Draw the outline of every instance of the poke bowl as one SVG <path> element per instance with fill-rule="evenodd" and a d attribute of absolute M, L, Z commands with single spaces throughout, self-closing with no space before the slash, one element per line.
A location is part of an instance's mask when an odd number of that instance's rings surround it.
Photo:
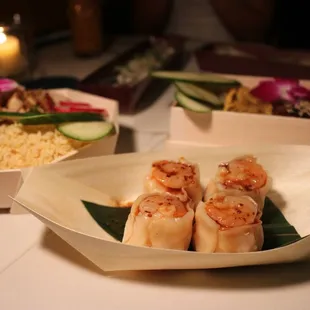
<path fill-rule="evenodd" d="M 7 195 L 14 195 L 18 189 L 27 173 L 32 167 L 51 164 L 68 159 L 105 155 L 114 153 L 119 130 L 118 125 L 118 103 L 112 100 L 69 89 L 59 89 L 47 90 L 43 89 L 27 90 L 13 81 L 1 79 L 2 91 L 0 95 L 0 178 L 2 186 L 0 197 L 0 208 L 10 208 L 11 202 Z"/>

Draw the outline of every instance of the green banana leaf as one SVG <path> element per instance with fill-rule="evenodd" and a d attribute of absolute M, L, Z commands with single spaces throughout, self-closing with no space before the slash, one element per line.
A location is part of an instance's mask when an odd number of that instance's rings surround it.
<path fill-rule="evenodd" d="M 99 226 L 118 241 L 122 241 L 126 221 L 130 212 L 131 207 L 111 207 L 99 205 L 91 202 L 82 201 L 85 207 L 89 213 Z"/>
<path fill-rule="evenodd" d="M 296 230 L 285 218 L 281 212 L 267 196 L 265 203 L 262 219 L 264 232 L 264 243 L 263 250 L 268 250 L 284 246 L 297 241 L 301 239 L 301 237 Z M 98 225 L 118 241 L 122 241 L 126 221 L 130 212 L 131 207 L 112 207 L 100 205 L 86 201 L 82 201 L 85 207 L 94 220 L 96 221 Z"/>

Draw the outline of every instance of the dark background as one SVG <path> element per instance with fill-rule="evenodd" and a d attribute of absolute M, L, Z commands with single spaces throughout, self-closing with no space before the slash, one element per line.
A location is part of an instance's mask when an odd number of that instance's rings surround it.
<path fill-rule="evenodd" d="M 228 30 L 238 40 L 265 43 L 281 47 L 306 49 L 310 47 L 309 23 L 310 1 L 304 0 L 235 0 L 211 0 L 215 6 L 219 7 L 218 15 Z M 101 0 L 101 6 L 103 14 L 103 31 L 110 34 L 121 34 L 148 33 L 157 34 L 163 31 L 168 20 L 170 12 L 173 7 L 173 1 L 165 0 L 150 1 L 144 0 Z M 0 7 L 0 21 L 8 22 L 14 13 L 20 13 L 23 21 L 27 26 L 30 33 L 35 36 L 40 36 L 54 32 L 70 29 L 67 14 L 68 0 L 54 0 L 50 1 L 34 0 L 10 0 Z M 262 27 L 247 25 L 244 16 L 252 20 L 266 16 L 265 20 L 261 20 Z M 268 14 L 264 13 L 264 2 L 267 10 Z M 225 8 L 225 4 L 229 4 L 232 8 Z"/>

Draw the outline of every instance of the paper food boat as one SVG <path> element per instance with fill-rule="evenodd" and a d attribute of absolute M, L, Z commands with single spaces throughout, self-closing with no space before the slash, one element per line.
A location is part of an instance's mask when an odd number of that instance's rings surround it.
<path fill-rule="evenodd" d="M 310 120 L 292 117 L 286 117 L 282 116 L 232 112 L 220 111 L 212 111 L 212 113 L 198 113 L 183 109 L 182 107 L 173 106 L 170 110 L 170 141 L 180 143 L 190 143 L 194 142 L 198 144 L 223 146 L 226 145 L 241 145 L 256 142 L 270 144 L 310 145 Z M 240 81 L 245 86 L 251 88 L 255 86 L 262 80 L 270 80 L 270 77 L 260 77 L 233 75 L 222 75 L 221 76 L 234 80 Z M 310 88 L 310 80 L 301 80 L 300 84 Z"/>
<path fill-rule="evenodd" d="M 118 104 L 116 101 L 74 90 L 68 89 L 56 89 L 52 90 L 49 90 L 49 94 L 57 101 L 63 99 L 81 102 L 86 102 L 97 108 L 105 108 L 108 112 L 109 116 L 108 120 L 114 123 L 117 132 L 114 135 L 108 136 L 85 147 L 84 147 L 77 151 L 73 151 L 62 157 L 55 160 L 52 164 L 70 159 L 74 159 L 98 156 L 106 155 L 114 153 L 119 133 L 118 114 Z M 22 169 L 0 170 L 0 182 L 1 186 L 0 195 L 0 209 L 10 208 L 12 202 L 9 196 L 14 196 L 27 176 L 30 170 L 28 169 Z"/>
<path fill-rule="evenodd" d="M 34 168 L 16 197 L 16 201 L 25 208 L 69 244 L 80 252 L 104 271 L 127 270 L 190 269 L 220 268 L 238 266 L 284 263 L 297 261 L 310 257 L 310 237 L 306 237 L 310 232 L 309 220 L 310 196 L 308 186 L 310 179 L 310 146 L 253 146 L 216 148 L 180 146 L 160 153 L 128 154 L 92 158 L 66 162 L 38 168 Z M 259 252 L 231 254 L 220 253 L 209 254 L 186 251 L 158 249 L 125 245 L 115 240 L 102 229 L 93 219 L 82 204 L 81 200 L 109 206 L 116 204 L 115 200 L 132 201 L 143 192 L 143 179 L 149 170 L 153 160 L 162 159 L 177 159 L 181 156 L 200 165 L 201 183 L 205 185 L 210 177 L 214 174 L 218 163 L 231 158 L 250 153 L 254 154 L 268 171 L 273 180 L 273 188 L 269 197 L 282 212 L 290 224 L 294 226 L 301 237 L 305 237 L 294 243 L 274 249 Z"/>

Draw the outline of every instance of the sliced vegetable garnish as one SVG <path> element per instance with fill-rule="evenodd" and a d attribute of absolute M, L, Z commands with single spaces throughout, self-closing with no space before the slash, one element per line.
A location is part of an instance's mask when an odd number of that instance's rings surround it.
<path fill-rule="evenodd" d="M 73 107 L 71 106 L 79 107 L 83 107 L 88 108 L 86 107 L 91 107 L 91 105 L 87 103 L 78 102 L 64 101 L 60 101 L 59 104 L 61 106 Z"/>
<path fill-rule="evenodd" d="M 103 115 L 98 113 L 80 112 L 72 112 L 68 113 L 60 113 L 40 114 L 32 115 L 23 117 L 18 120 L 21 123 L 25 125 L 33 125 L 54 124 L 59 124 L 69 122 L 86 122 L 97 121 L 101 121 L 105 120 Z"/>
<path fill-rule="evenodd" d="M 58 106 L 55 107 L 55 111 L 61 113 L 79 112 L 83 112 L 96 113 L 102 114 L 107 117 L 108 115 L 108 113 L 106 109 L 96 108 L 87 103 L 80 102 L 60 101 Z"/>
<path fill-rule="evenodd" d="M 108 112 L 104 109 L 100 109 L 89 107 L 71 106 L 63 106 L 59 107 L 55 107 L 56 112 L 63 113 L 78 112 L 82 112 L 97 113 L 106 115 L 107 113 Z"/>
<path fill-rule="evenodd" d="M 171 71 L 155 71 L 151 73 L 153 77 L 172 80 L 187 82 L 199 82 L 203 83 L 205 82 L 231 84 L 235 85 L 239 85 L 241 84 L 237 81 L 228 79 L 218 75 L 210 73 L 199 72 Z"/>
<path fill-rule="evenodd" d="M 24 113 L 16 112 L 12 112 L 0 111 L 0 119 L 2 119 L 14 121 L 18 121 L 23 118 L 28 116 L 32 116 L 40 114 L 41 115 L 40 113 L 36 112 L 28 112 Z"/>
<path fill-rule="evenodd" d="M 64 123 L 57 126 L 58 131 L 62 133 L 65 136 L 75 140 L 84 141 L 93 141 L 101 139 L 106 136 L 111 134 L 115 131 L 115 127 L 112 123 L 101 121 L 96 122 L 82 122 Z"/>
<path fill-rule="evenodd" d="M 196 112 L 201 113 L 211 112 L 212 110 L 211 108 L 193 99 L 188 97 L 182 93 L 178 91 L 179 92 L 176 92 L 175 98 L 177 101 L 179 105 L 188 110 Z"/>
<path fill-rule="evenodd" d="M 195 100 L 201 101 L 211 105 L 215 107 L 218 107 L 223 106 L 223 103 L 218 96 L 213 93 L 193 84 L 181 82 L 175 82 L 175 85 L 178 90 L 182 93 L 191 98 Z"/>
<path fill-rule="evenodd" d="M 238 81 L 226 78 L 212 73 L 200 72 L 193 72 L 171 71 L 156 71 L 152 73 L 152 77 L 170 80 L 176 82 L 184 82 L 194 84 L 203 88 L 210 92 L 219 95 L 241 85 Z"/>

